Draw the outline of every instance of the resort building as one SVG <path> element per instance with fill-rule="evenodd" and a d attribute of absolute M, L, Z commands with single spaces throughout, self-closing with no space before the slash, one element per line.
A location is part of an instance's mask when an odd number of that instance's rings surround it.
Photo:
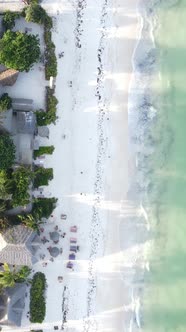
<path fill-rule="evenodd" d="M 21 324 L 22 314 L 24 309 L 25 303 L 26 288 L 26 284 L 24 283 L 20 283 L 22 284 L 16 284 L 16 286 L 12 288 L 7 288 L 0 296 L 0 324 L 3 325 L 16 326 L 20 326 Z"/>

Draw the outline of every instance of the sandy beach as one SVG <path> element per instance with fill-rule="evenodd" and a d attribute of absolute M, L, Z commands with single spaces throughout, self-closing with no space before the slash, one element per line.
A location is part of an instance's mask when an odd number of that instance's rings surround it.
<path fill-rule="evenodd" d="M 121 273 L 124 265 L 124 256 L 128 254 L 121 249 L 120 224 L 124 222 L 131 208 L 127 196 L 131 164 L 128 148 L 128 92 L 132 71 L 132 57 L 139 33 L 139 24 L 137 10 L 137 0 L 57 0 L 53 2 L 49 0 L 43 0 L 42 5 L 53 18 L 54 24 L 53 39 L 56 46 L 56 55 L 64 51 L 64 57 L 58 59 L 58 73 L 56 81 L 56 96 L 59 101 L 56 125 L 50 125 L 50 140 L 41 139 L 41 144 L 54 145 L 55 149 L 53 155 L 45 157 L 44 166 L 54 168 L 54 178 L 44 190 L 45 196 L 53 196 L 58 198 L 57 206 L 51 218 L 44 226 L 44 235 L 48 236 L 49 232 L 57 226 L 62 231 L 66 233 L 65 238 L 61 238 L 60 245 L 63 249 L 63 254 L 57 257 L 53 262 L 47 261 L 47 266 L 43 266 L 42 260 L 33 266 L 34 271 L 43 271 L 46 275 L 48 284 L 47 295 L 47 309 L 45 321 L 41 326 L 31 325 L 26 315 L 28 308 L 28 299 L 27 301 L 21 330 L 37 327 L 49 332 L 55 325 L 68 331 L 98 332 L 111 331 L 109 332 L 130 331 L 130 321 L 135 307 L 131 302 L 131 292 Z M 74 270 L 70 271 L 66 268 L 69 252 L 70 226 L 77 225 L 78 230 L 76 235 L 80 249 L 76 256 L 74 264 Z M 38 256 L 44 253 L 47 258 L 47 244 L 41 246 Z M 67 219 L 62 221 L 59 216 L 63 213 L 67 215 Z M 63 283 L 59 283 L 57 277 L 63 275 Z M 128 237 L 127 232 L 123 238 L 123 243 Z"/>

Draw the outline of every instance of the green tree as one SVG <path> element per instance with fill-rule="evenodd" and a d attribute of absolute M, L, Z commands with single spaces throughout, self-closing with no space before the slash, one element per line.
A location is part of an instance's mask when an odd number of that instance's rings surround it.
<path fill-rule="evenodd" d="M 7 175 L 5 171 L 6 170 L 0 170 L 0 200 L 5 200 L 10 198 L 10 194 L 9 196 L 8 191 L 9 188 Z M 1 208 L 0 211 L 1 213 Z"/>
<path fill-rule="evenodd" d="M 39 24 L 44 24 L 46 20 L 47 15 L 45 10 L 41 6 L 36 3 L 32 3 L 26 8 L 25 13 L 25 20 L 28 22 L 33 22 Z"/>
<path fill-rule="evenodd" d="M 8 93 L 4 93 L 0 98 L 0 112 L 8 110 L 12 107 L 12 101 L 11 97 L 9 97 Z"/>
<path fill-rule="evenodd" d="M 38 150 L 34 150 L 34 159 L 35 159 L 40 156 L 44 154 L 52 154 L 55 148 L 53 147 L 55 146 L 40 146 Z"/>
<path fill-rule="evenodd" d="M 2 23 L 6 31 L 7 30 L 9 29 L 9 30 L 13 29 L 13 28 L 15 25 L 15 19 L 19 17 L 19 14 L 14 12 L 12 12 L 8 10 L 4 13 Z"/>
<path fill-rule="evenodd" d="M 41 220 L 42 217 L 47 218 L 50 216 L 55 208 L 57 200 L 57 199 L 53 197 L 54 198 L 38 198 L 34 200 L 32 212 L 33 216 Z"/>
<path fill-rule="evenodd" d="M 18 217 L 21 221 L 26 226 L 36 231 L 38 231 L 39 227 L 39 225 L 43 222 L 39 222 L 38 219 L 38 218 L 36 215 L 35 217 L 31 214 L 27 214 L 23 215 L 18 215 Z"/>
<path fill-rule="evenodd" d="M 27 168 L 22 166 L 18 168 L 12 173 L 12 177 L 9 181 L 9 192 L 12 193 L 12 203 L 13 207 L 19 206 L 23 206 L 28 204 L 30 200 L 30 196 L 28 191 L 30 183 L 32 179 L 32 172 Z"/>
<path fill-rule="evenodd" d="M 45 317 L 46 309 L 45 298 L 46 280 L 45 276 L 42 272 L 38 272 L 33 276 L 30 292 L 30 321 L 33 323 L 42 323 Z"/>
<path fill-rule="evenodd" d="M 6 67 L 15 69 L 21 71 L 29 71 L 33 64 L 39 60 L 40 54 L 39 40 L 38 36 L 28 34 L 20 32 L 19 31 L 15 32 L 8 30 L 3 36 L 0 42 L 0 63 L 4 64 Z"/>
<path fill-rule="evenodd" d="M 13 142 L 11 138 L 6 134 L 2 134 L 4 135 L 0 135 L 0 170 L 5 170 L 11 167 L 12 167 L 13 164 L 15 159 L 15 147 Z"/>
<path fill-rule="evenodd" d="M 4 271 L 0 271 L 0 287 L 4 288 L 9 287 L 14 287 L 16 283 L 20 283 L 25 281 L 26 280 L 27 280 L 31 270 L 26 266 L 21 267 L 19 270 L 14 269 L 12 270 L 7 263 L 4 263 L 3 267 Z"/>
<path fill-rule="evenodd" d="M 49 181 L 53 179 L 53 169 L 51 168 L 47 168 L 37 167 L 34 173 L 34 187 L 37 188 L 44 185 L 48 185 Z"/>

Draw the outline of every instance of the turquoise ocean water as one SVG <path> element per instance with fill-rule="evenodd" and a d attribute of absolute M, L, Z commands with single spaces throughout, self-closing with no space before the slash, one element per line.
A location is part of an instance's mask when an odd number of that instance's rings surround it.
<path fill-rule="evenodd" d="M 148 213 L 151 230 L 149 234 L 152 244 L 149 255 L 150 267 L 150 272 L 145 274 L 145 287 L 142 310 L 142 326 L 145 332 L 186 332 L 186 326 L 186 0 L 174 1 L 165 0 L 144 2 L 142 6 L 143 22 L 142 39 L 135 53 L 134 61 L 136 69 L 136 84 L 133 88 L 133 106 L 129 120 L 136 129 L 136 133 L 131 140 L 135 149 L 138 161 L 138 170 L 142 180 L 137 182 L 137 189 L 141 200 Z M 153 31 L 154 41 L 152 38 Z"/>

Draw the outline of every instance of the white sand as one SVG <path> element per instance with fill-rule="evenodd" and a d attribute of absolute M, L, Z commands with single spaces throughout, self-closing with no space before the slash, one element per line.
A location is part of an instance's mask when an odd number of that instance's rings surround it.
<path fill-rule="evenodd" d="M 67 331 L 101 331 L 120 332 L 128 329 L 132 309 L 131 302 L 131 295 L 122 281 L 121 270 L 123 255 L 120 245 L 119 225 L 127 207 L 128 173 L 128 133 L 127 114 L 128 92 L 132 69 L 132 54 L 137 40 L 137 21 L 136 6 L 137 0 L 44 0 L 43 5 L 54 18 L 55 26 L 53 36 L 57 54 L 64 51 L 64 57 L 58 60 L 58 74 L 56 82 L 56 95 L 59 101 L 58 108 L 58 119 L 56 125 L 50 125 L 50 141 L 42 139 L 41 144 L 49 143 L 55 146 L 54 154 L 45 158 L 44 167 L 54 167 L 54 179 L 45 190 L 46 194 L 58 197 L 58 204 L 54 214 L 45 228 L 45 235 L 57 225 L 67 233 L 65 240 L 61 238 L 59 247 L 63 247 L 63 254 L 50 263 L 46 267 L 42 267 L 42 261 L 34 265 L 34 270 L 44 271 L 46 275 L 48 284 L 47 295 L 47 310 L 45 320 L 41 327 L 45 331 L 52 331 L 54 325 L 62 326 L 63 315 L 62 310 L 62 301 L 64 285 L 68 286 L 65 305 L 68 309 L 66 326 Z M 74 224 L 78 226 L 77 238 L 80 249 L 74 267 L 74 271 L 67 270 L 65 266 L 68 259 L 70 234 L 69 227 Z M 79 41 L 75 36 L 78 22 L 77 14 L 82 15 L 79 19 Z M 24 331 L 30 326 L 28 321 L 25 317 L 23 321 Z M 60 217 L 61 212 L 67 214 L 67 221 L 61 221 Z M 47 254 L 48 243 L 41 247 L 41 252 Z M 64 281 L 60 284 L 57 280 L 58 275 L 63 275 Z M 81 3 L 81 8 L 77 11 L 78 2 Z M 68 81 L 72 81 L 72 87 L 68 86 Z M 28 303 L 26 303 L 25 316 L 28 309 Z M 75 43 L 81 44 L 81 48 L 76 47 Z M 98 49 L 102 50 L 98 58 Z"/>

